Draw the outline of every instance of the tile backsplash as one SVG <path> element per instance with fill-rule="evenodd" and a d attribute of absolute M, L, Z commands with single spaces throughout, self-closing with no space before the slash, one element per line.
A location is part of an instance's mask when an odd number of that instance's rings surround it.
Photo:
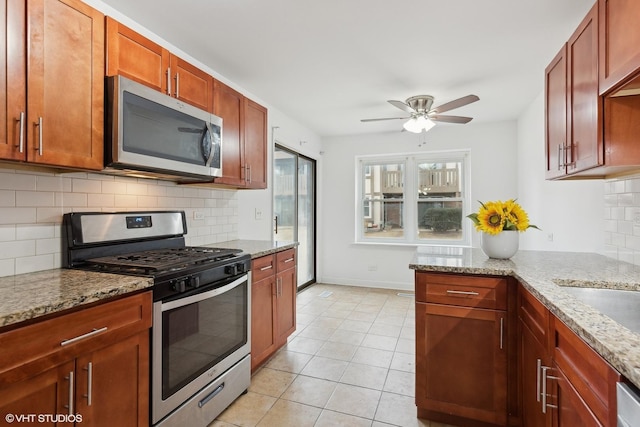
<path fill-rule="evenodd" d="M 237 239 L 238 233 L 237 191 L 180 185 L 171 182 L 132 178 L 90 173 L 59 173 L 27 167 L 8 167 L 4 164 L 0 170 L 0 276 L 5 276 L 61 267 L 61 231 L 62 214 L 69 212 L 90 211 L 185 210 L 187 219 L 186 244 L 195 246 Z"/>
<path fill-rule="evenodd" d="M 620 260 L 640 265 L 640 177 L 636 176 L 628 178 L 605 181 L 604 219 L 605 217 L 604 232 L 605 255 Z"/>

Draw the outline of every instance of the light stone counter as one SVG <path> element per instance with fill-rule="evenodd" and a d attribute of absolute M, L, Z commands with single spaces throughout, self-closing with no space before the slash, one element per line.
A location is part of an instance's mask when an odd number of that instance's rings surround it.
<path fill-rule="evenodd" d="M 263 256 L 268 255 L 298 246 L 298 243 L 290 241 L 284 242 L 276 242 L 265 240 L 241 240 L 225 241 L 205 246 L 235 249 L 241 249 L 243 252 L 251 254 L 252 259 L 258 258 Z"/>
<path fill-rule="evenodd" d="M 131 292 L 148 288 L 152 286 L 152 280 L 148 278 L 65 269 L 49 270 L 0 278 L 0 327 L 10 325 L 60 311 Z"/>
<path fill-rule="evenodd" d="M 418 271 L 427 271 L 510 276 L 515 277 L 557 317 L 565 323 L 586 342 L 623 375 L 640 388 L 640 335 L 633 332 L 591 307 L 577 300 L 555 283 L 585 287 L 609 288 L 640 291 L 640 266 L 614 260 L 605 256 L 589 253 L 546 252 L 538 251 L 520 251 L 510 260 L 491 260 L 479 249 L 445 248 L 435 248 L 427 252 L 417 251 L 409 267 Z"/>

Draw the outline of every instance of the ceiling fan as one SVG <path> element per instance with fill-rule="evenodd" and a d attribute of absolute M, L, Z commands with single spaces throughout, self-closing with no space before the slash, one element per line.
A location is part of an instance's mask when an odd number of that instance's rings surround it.
<path fill-rule="evenodd" d="M 405 102 L 394 100 L 388 100 L 390 104 L 410 114 L 409 117 L 376 118 L 372 119 L 361 119 L 361 122 L 368 122 L 390 120 L 407 120 L 403 126 L 405 130 L 415 133 L 419 133 L 431 129 L 438 121 L 442 122 L 462 124 L 468 123 L 473 118 L 460 116 L 442 115 L 440 114 L 469 104 L 478 101 L 479 97 L 475 95 L 468 95 L 433 108 L 434 97 L 429 95 L 419 95 L 408 98 Z"/>

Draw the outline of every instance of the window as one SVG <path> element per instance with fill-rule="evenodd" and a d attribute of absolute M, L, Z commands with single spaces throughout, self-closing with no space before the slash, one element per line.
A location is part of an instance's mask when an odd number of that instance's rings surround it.
<path fill-rule="evenodd" d="M 357 212 L 357 241 L 373 243 L 394 243 L 456 245 L 469 245 L 471 221 L 464 221 L 469 206 L 468 181 L 468 151 L 463 151 L 447 152 L 409 155 L 401 157 L 379 156 L 365 156 L 357 158 L 358 165 L 357 174 L 358 207 Z"/>

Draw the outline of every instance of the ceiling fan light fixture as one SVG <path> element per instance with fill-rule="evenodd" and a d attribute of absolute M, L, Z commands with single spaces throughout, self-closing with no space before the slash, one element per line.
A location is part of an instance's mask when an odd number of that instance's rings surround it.
<path fill-rule="evenodd" d="M 424 130 L 425 132 L 430 130 L 431 128 L 435 126 L 435 122 L 432 121 L 428 118 L 424 116 L 420 116 L 416 117 L 413 117 L 403 124 L 404 129 L 410 132 L 415 133 L 420 133 Z"/>

